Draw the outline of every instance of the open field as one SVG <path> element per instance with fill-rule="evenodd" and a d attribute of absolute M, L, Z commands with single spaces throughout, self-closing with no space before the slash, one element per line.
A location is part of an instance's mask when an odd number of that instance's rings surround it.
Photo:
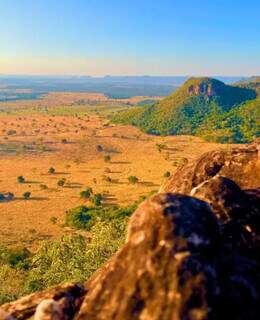
<path fill-rule="evenodd" d="M 75 108 L 82 108 L 82 112 L 75 114 L 71 112 L 72 106 L 63 107 L 55 104 L 50 104 L 50 108 L 44 114 L 36 110 L 33 115 L 28 115 L 31 111 L 31 106 L 24 107 L 19 115 L 11 111 L 21 108 L 20 101 L 16 105 L 8 107 L 10 112 L 3 112 L 0 116 L 0 193 L 14 193 L 14 200 L 0 203 L 0 243 L 8 245 L 23 244 L 28 247 L 34 248 L 40 240 L 55 238 L 73 231 L 63 226 L 65 211 L 79 205 L 90 204 L 80 198 L 79 193 L 87 187 L 92 187 L 95 193 L 103 193 L 103 205 L 125 205 L 133 203 L 140 197 L 158 189 L 164 180 L 165 171 L 173 172 L 183 161 L 192 160 L 204 152 L 224 146 L 204 142 L 198 138 L 185 136 L 171 137 L 159 137 L 146 135 L 136 128 L 129 126 L 115 126 L 110 124 L 104 115 L 111 109 L 103 101 L 100 107 L 102 111 L 99 115 L 89 112 L 89 107 L 76 105 Z M 129 176 L 136 176 L 140 181 L 135 184 L 131 184 L 127 181 Z M 25 192 L 31 192 L 31 197 L 28 201 L 22 197 Z M 63 187 L 57 185 L 58 181 L 63 178 L 67 180 Z M 18 183 L 17 179 L 20 175 L 25 178 L 25 183 Z M 108 155 L 112 158 L 110 162 L 105 162 L 104 155 Z M 54 174 L 47 173 L 51 167 L 55 168 Z M 57 219 L 57 223 L 52 223 L 53 216 Z M 61 116 L 56 110 L 61 110 Z"/>

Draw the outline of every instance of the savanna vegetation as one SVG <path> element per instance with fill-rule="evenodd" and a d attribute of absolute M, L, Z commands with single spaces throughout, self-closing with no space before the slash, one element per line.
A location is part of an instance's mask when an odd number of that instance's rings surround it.
<path fill-rule="evenodd" d="M 70 281 L 77 282 L 83 282 L 124 244 L 126 232 L 126 226 L 129 218 L 136 208 L 140 201 L 145 200 L 142 196 L 139 201 L 130 206 L 124 207 L 116 206 L 112 207 L 90 206 L 80 206 L 67 211 L 65 218 L 65 225 L 77 230 L 88 231 L 88 236 L 81 235 L 76 233 L 67 236 L 63 236 L 60 240 L 50 241 L 44 241 L 40 246 L 36 252 L 31 252 L 27 249 L 23 247 L 8 248 L 0 245 L 0 276 L 1 280 L 0 295 L 0 304 L 16 299 L 26 294 L 47 288 L 54 285 Z M 52 216 L 52 223 L 57 223 L 57 219 Z"/>
<path fill-rule="evenodd" d="M 260 124 L 260 100 L 253 89 L 234 86 L 228 86 L 217 80 L 205 78 L 200 79 L 190 79 L 178 90 L 172 95 L 158 103 L 151 106 L 137 107 L 119 113 L 112 118 L 115 123 L 130 124 L 140 127 L 144 131 L 151 134 L 162 135 L 194 135 L 202 137 L 208 141 L 224 143 L 241 143 L 250 142 L 260 135 L 259 122 Z"/>

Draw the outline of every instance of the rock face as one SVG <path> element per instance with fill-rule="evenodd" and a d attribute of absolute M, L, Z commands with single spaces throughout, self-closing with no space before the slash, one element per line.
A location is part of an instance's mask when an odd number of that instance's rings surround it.
<path fill-rule="evenodd" d="M 156 320 L 257 319 L 260 313 L 260 278 L 259 274 L 260 260 L 259 248 L 260 216 L 260 190 L 256 188 L 260 183 L 259 172 L 258 142 L 251 145 L 226 151 L 218 151 L 206 154 L 195 163 L 186 165 L 172 176 L 166 184 L 161 188 L 161 192 L 142 203 L 130 219 L 127 242 L 119 252 L 113 257 L 85 283 L 84 288 L 76 285 L 55 288 L 43 293 L 38 293 L 15 302 L 2 306 L 3 318 L 29 319 L 35 313 L 34 319 L 121 320 Z"/>

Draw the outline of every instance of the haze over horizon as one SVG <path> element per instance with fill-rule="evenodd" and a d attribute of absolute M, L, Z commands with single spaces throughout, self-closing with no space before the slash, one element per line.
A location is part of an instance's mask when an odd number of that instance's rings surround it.
<path fill-rule="evenodd" d="M 248 76 L 260 74 L 260 42 L 258 42 L 260 25 L 260 3 L 256 0 L 242 1 L 220 0 L 213 3 L 205 0 L 199 2 L 192 0 L 188 3 L 168 0 L 159 1 L 134 0 L 126 4 L 118 0 L 104 1 L 84 0 L 56 2 L 49 0 L 42 1 L 24 0 L 26 1 L 12 0 L 1 4 L 0 23 L 1 50 L 0 55 L 0 74 L 29 75 L 85 75 L 98 76 L 111 75 L 115 76 L 148 75 L 171 76 L 175 75 L 212 76 Z"/>

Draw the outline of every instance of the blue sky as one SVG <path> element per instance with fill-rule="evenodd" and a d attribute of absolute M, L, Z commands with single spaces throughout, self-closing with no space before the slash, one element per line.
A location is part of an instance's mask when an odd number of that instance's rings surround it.
<path fill-rule="evenodd" d="M 173 0 L 38 0 L 2 0 L 0 6 L 0 73 L 25 74 L 79 74 L 98 75 L 111 74 L 192 75 L 245 75 L 260 74 L 260 0 L 191 0 L 187 1 Z"/>

